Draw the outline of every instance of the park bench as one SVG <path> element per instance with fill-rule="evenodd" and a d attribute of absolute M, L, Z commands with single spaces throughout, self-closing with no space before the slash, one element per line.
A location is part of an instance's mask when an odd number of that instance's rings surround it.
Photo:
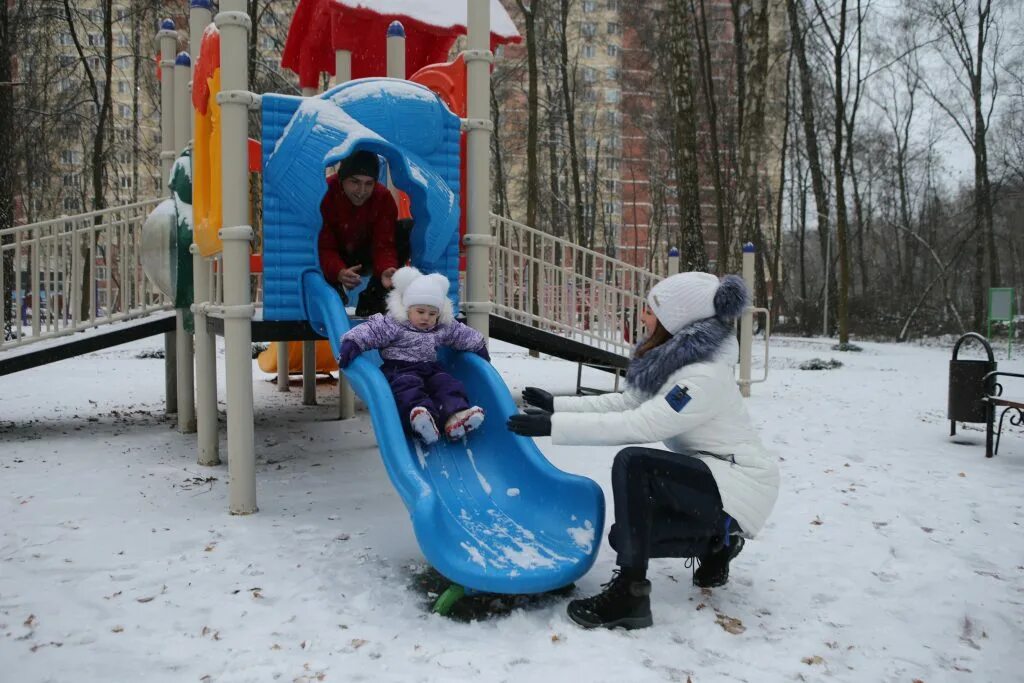
<path fill-rule="evenodd" d="M 1010 411 L 1010 426 L 1024 426 L 1024 385 L 1016 385 L 1014 389 L 1019 389 L 1019 393 L 1009 396 L 1003 394 L 1003 384 L 997 381 L 997 377 L 1009 377 L 1024 379 L 1024 374 L 996 371 L 985 374 L 983 386 L 987 387 L 991 386 L 991 393 L 986 393 L 984 400 L 987 406 L 986 447 L 986 457 L 992 458 L 998 451 L 1003 423 L 1006 414 Z M 999 411 L 998 427 L 995 426 L 995 414 Z"/>

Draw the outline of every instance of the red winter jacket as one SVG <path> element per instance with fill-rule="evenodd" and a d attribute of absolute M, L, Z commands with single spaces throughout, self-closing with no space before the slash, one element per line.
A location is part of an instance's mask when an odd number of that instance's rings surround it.
<path fill-rule="evenodd" d="M 320 264 L 326 279 L 332 283 L 336 282 L 340 270 L 363 263 L 362 275 L 369 275 L 366 269 L 372 261 L 373 273 L 378 276 L 385 270 L 398 267 L 395 240 L 397 209 L 391 194 L 384 185 L 377 183 L 370 198 L 361 206 L 355 207 L 345 194 L 339 177 L 333 176 L 328 179 L 328 189 L 321 204 L 323 223 L 318 242 Z"/>

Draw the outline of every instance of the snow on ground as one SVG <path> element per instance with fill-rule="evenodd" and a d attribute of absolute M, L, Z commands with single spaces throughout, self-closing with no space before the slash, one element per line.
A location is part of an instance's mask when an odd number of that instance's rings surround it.
<path fill-rule="evenodd" d="M 427 597 L 413 587 L 424 566 L 403 506 L 387 481 L 365 411 L 346 423 L 334 420 L 335 385 L 318 385 L 319 407 L 302 407 L 299 386 L 284 394 L 256 371 L 259 514 L 244 518 L 227 515 L 227 470 L 195 465 L 193 436 L 180 435 L 162 413 L 163 361 L 135 357 L 159 343 L 152 339 L 0 379 L 0 679 L 14 681 L 544 681 L 571 678 L 590 681 L 993 681 L 1024 681 L 1019 648 L 1024 639 L 1024 430 L 1009 428 L 997 459 L 985 460 L 981 425 L 963 427 L 957 444 L 949 439 L 945 418 L 948 348 L 865 343 L 862 354 L 834 353 L 825 341 L 775 338 L 768 383 L 756 385 L 749 407 L 766 440 L 782 458 L 783 490 L 767 529 L 735 560 L 730 585 L 706 593 L 692 587 L 682 560 L 652 562 L 654 628 L 636 632 L 583 632 L 564 616 L 565 597 L 541 601 L 500 617 L 467 624 L 429 614 Z M 495 363 L 516 395 L 528 383 L 567 393 L 575 389 L 576 366 L 495 343 Z M 543 438 L 538 445 L 558 467 L 595 478 L 610 497 L 609 467 L 616 448 L 553 447 Z M 605 544 L 594 569 L 578 583 L 576 595 L 590 594 L 611 575 L 613 555 Z M 813 357 L 840 359 L 845 367 L 829 371 L 801 371 L 797 364 Z M 610 388 L 610 376 L 590 371 L 584 383 Z M 1013 360 L 1000 368 L 1024 372 L 1024 361 Z"/>

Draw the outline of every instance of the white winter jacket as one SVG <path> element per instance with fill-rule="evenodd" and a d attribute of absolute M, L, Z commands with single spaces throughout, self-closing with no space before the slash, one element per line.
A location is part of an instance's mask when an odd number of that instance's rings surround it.
<path fill-rule="evenodd" d="M 717 483 L 725 511 L 739 523 L 744 536 L 752 538 L 759 532 L 772 509 L 778 494 L 779 470 L 774 458 L 766 451 L 753 427 L 734 378 L 731 360 L 736 356 L 736 340 L 729 340 L 711 360 L 685 365 L 671 374 L 655 395 L 645 395 L 627 386 L 626 392 L 584 397 L 555 397 L 552 421 L 552 443 L 564 445 L 634 445 L 662 441 L 668 449 L 685 457 L 698 457 L 707 464 Z"/>

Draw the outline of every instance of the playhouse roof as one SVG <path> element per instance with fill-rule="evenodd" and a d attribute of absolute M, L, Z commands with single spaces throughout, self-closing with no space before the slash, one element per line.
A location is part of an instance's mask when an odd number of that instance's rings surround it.
<path fill-rule="evenodd" d="M 402 22 L 406 33 L 406 78 L 424 66 L 445 61 L 457 36 L 466 34 L 466 2 L 458 0 L 375 0 L 371 7 L 368 0 L 300 0 L 293 16 L 281 61 L 282 66 L 298 74 L 301 87 L 317 87 L 319 73 L 335 74 L 335 50 L 343 49 L 351 51 L 352 79 L 386 75 L 386 39 L 388 26 L 395 20 Z M 499 0 L 491 0 L 491 50 L 498 45 L 522 40 L 512 20 Z"/>

